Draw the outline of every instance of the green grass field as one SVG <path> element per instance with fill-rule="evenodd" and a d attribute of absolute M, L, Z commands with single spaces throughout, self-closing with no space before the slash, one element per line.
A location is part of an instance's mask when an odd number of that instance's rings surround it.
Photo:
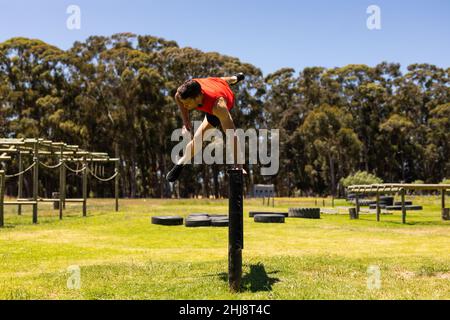
<path fill-rule="evenodd" d="M 187 228 L 183 226 L 167 227 L 152 225 L 149 218 L 153 215 L 187 215 L 194 212 L 227 213 L 227 200 L 121 200 L 121 212 L 113 212 L 113 200 L 89 200 L 89 217 L 82 219 L 80 206 L 69 204 L 63 221 L 58 221 L 58 211 L 51 209 L 51 204 L 41 205 L 39 225 L 31 225 L 31 210 L 26 208 L 23 216 L 17 216 L 15 207 L 6 207 L 5 228 L 0 229 L 0 299 L 450 299 L 450 223 L 440 221 L 440 197 L 415 197 L 413 203 L 424 205 L 424 211 L 409 212 L 406 225 L 401 225 L 401 212 L 381 216 L 382 222 L 377 223 L 374 214 L 362 214 L 360 220 L 351 221 L 347 214 L 324 214 L 320 220 L 288 219 L 285 224 L 256 224 L 248 216 L 248 211 L 264 209 L 261 200 L 246 200 L 244 209 L 245 221 L 245 235 L 243 289 L 240 294 L 229 293 L 227 281 L 227 228 Z M 279 211 L 290 207 L 315 206 L 311 199 L 276 199 L 274 209 Z M 372 276 L 367 270 L 371 264 L 381 269 L 381 289 L 369 289 L 367 283 Z M 69 266 L 79 266 L 81 271 L 81 288 L 69 289 L 68 282 L 74 275 L 68 270 Z M 336 206 L 346 205 L 344 200 L 337 200 Z"/>

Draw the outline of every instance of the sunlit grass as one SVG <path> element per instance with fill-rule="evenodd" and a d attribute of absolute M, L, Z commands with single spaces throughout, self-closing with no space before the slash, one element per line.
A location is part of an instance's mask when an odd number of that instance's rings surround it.
<path fill-rule="evenodd" d="M 424 299 L 450 299 L 450 223 L 441 221 L 440 196 L 413 198 L 414 204 L 424 205 L 425 211 L 409 211 L 406 225 L 401 224 L 401 212 L 382 216 L 378 223 L 374 214 L 362 214 L 360 220 L 350 220 L 347 214 L 323 214 L 321 220 L 287 219 L 285 224 L 256 224 L 248 216 L 248 212 L 254 210 L 282 211 L 292 207 L 315 207 L 316 199 L 275 199 L 275 208 L 263 206 L 261 199 L 245 200 L 245 237 L 243 291 L 238 294 L 229 293 L 227 283 L 227 242 L 228 232 L 226 228 L 187 228 L 183 226 L 167 227 L 152 225 L 149 218 L 153 215 L 187 215 L 194 212 L 227 213 L 228 200 L 121 200 L 120 212 L 115 213 L 113 200 L 89 200 L 89 217 L 81 218 L 81 205 L 68 204 L 63 221 L 58 220 L 58 211 L 45 204 L 39 208 L 39 225 L 31 225 L 31 207 L 24 207 L 23 216 L 18 216 L 16 207 L 6 207 L 5 228 L 0 229 L 0 298 L 5 299 Z M 369 290 L 367 286 L 369 265 L 377 265 L 381 271 L 381 290 Z M 81 288 L 77 290 L 68 289 L 67 282 L 70 276 L 66 269 L 73 264 L 81 267 Z M 349 205 L 343 200 L 335 200 L 336 207 Z M 325 206 L 331 208 L 331 199 L 326 199 Z M 322 199 L 317 199 L 317 204 L 323 205 Z"/>

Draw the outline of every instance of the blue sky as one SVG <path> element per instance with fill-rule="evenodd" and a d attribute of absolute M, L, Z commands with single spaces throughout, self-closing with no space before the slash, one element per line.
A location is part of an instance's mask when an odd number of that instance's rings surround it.
<path fill-rule="evenodd" d="M 298 0 L 232 0 L 222 1 L 193 0 L 189 1 L 175 0 L 90 0 L 41 0 L 37 1 L 11 0 L 0 0 L 0 41 L 19 36 L 38 38 L 64 49 L 69 48 L 75 40 L 85 40 L 89 35 L 109 35 L 119 32 L 130 32 L 153 35 L 177 41 L 180 46 L 190 46 L 206 51 L 215 51 L 237 57 L 262 69 L 267 74 L 283 67 L 293 67 L 298 71 L 307 66 L 319 66 L 332 67 L 355 63 L 374 65 L 382 61 L 398 62 L 405 66 L 411 63 L 432 63 L 445 68 L 450 67 L 450 0 L 409 1 L 403 0 L 349 0 L 345 1 L 319 0 L 304 1 Z M 73 4 L 81 8 L 81 30 L 66 29 L 67 7 Z M 365 24 L 369 16 L 366 12 L 367 7 L 372 4 L 381 7 L 381 30 L 369 30 Z"/>

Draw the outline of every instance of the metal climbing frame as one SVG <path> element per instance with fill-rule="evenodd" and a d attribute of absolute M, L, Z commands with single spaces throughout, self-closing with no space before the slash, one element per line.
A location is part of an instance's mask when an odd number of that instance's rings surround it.
<path fill-rule="evenodd" d="M 400 193 L 401 197 L 402 217 L 402 221 L 405 225 L 406 221 L 406 217 L 405 196 L 407 190 L 416 191 L 420 190 L 439 191 L 441 192 L 441 202 L 442 218 L 446 220 L 445 195 L 447 190 L 450 190 L 450 184 L 397 184 L 394 183 L 390 184 L 383 184 L 361 185 L 356 185 L 350 186 L 346 189 L 350 192 L 355 193 L 356 197 L 356 210 L 358 215 L 360 210 L 358 194 L 363 194 L 376 193 L 376 208 L 377 221 L 380 221 L 380 207 L 379 202 L 380 198 L 380 194 L 396 194 Z"/>
<path fill-rule="evenodd" d="M 111 158 L 107 153 L 93 152 L 88 152 L 75 145 L 68 145 L 64 143 L 41 139 L 0 139 L 0 161 L 4 162 L 12 160 L 17 157 L 19 172 L 11 175 L 6 174 L 5 165 L 2 166 L 4 170 L 0 171 L 0 227 L 3 226 L 4 215 L 3 214 L 5 205 L 18 205 L 18 215 L 21 215 L 23 205 L 29 205 L 33 206 L 33 223 L 38 223 L 38 202 L 59 202 L 59 218 L 63 219 L 63 211 L 67 202 L 72 203 L 82 203 L 83 211 L 83 216 L 87 216 L 87 194 L 88 174 L 100 181 L 105 182 L 115 180 L 115 210 L 118 211 L 119 207 L 119 158 Z M 59 181 L 59 199 L 51 199 L 39 198 L 38 193 L 39 169 L 40 166 L 50 169 L 59 169 L 60 180 Z M 82 199 L 70 199 L 66 198 L 66 170 L 82 174 Z M 9 179 L 18 177 L 18 197 L 16 201 L 4 201 L 5 187 L 5 180 Z M 32 169 L 33 183 L 32 198 L 23 198 L 23 175 Z M 114 173 L 111 177 L 103 178 L 98 176 L 96 170 L 91 169 L 90 165 L 96 168 L 98 164 L 106 164 L 108 163 L 115 163 Z M 23 166 L 23 158 L 28 156 L 32 158 L 32 164 L 24 169 Z M 53 165 L 49 165 L 42 161 L 43 157 L 57 159 L 57 163 Z M 74 169 L 70 167 L 71 163 L 81 164 L 81 169 Z"/>

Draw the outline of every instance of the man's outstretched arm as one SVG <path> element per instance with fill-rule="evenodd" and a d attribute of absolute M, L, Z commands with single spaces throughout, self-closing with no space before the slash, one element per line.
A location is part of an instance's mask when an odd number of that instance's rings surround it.
<path fill-rule="evenodd" d="M 234 85 L 245 79 L 245 75 L 243 73 L 239 73 L 235 75 L 230 77 L 222 77 L 221 79 L 226 81 L 229 85 Z"/>
<path fill-rule="evenodd" d="M 187 130 L 190 131 L 192 130 L 190 121 L 189 112 L 184 106 L 182 102 L 178 93 L 178 91 L 175 96 L 175 99 L 178 106 L 180 110 L 182 117 L 183 123 Z"/>

